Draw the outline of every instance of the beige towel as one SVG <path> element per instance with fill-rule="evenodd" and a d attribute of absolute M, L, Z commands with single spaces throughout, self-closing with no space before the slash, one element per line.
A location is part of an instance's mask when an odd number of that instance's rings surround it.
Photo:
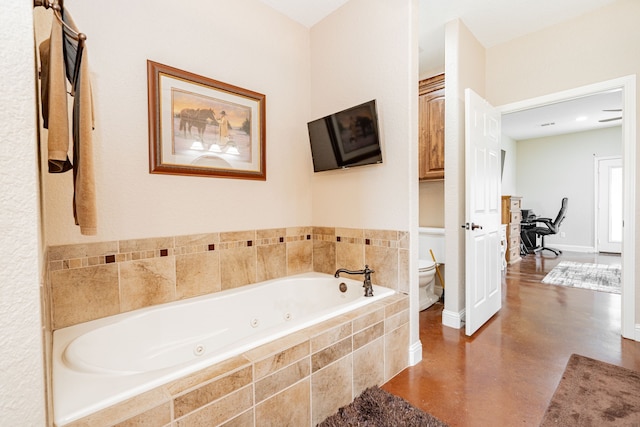
<path fill-rule="evenodd" d="M 86 48 L 82 53 L 79 74 L 77 78 L 77 84 L 74 103 L 79 104 L 73 107 L 78 109 L 75 115 L 77 129 L 74 130 L 74 144 L 76 144 L 74 158 L 75 190 L 74 203 L 76 224 L 80 226 L 81 234 L 86 235 L 95 235 L 97 231 L 97 218 L 95 184 L 94 169 L 92 132 L 93 128 L 93 118 L 92 97 Z"/>
<path fill-rule="evenodd" d="M 66 77 L 63 47 L 63 31 L 62 24 L 54 17 L 52 20 L 52 27 L 49 46 L 48 71 L 48 156 L 50 163 L 63 163 L 68 160 L 69 142 L 70 138 L 69 129 L 69 123 L 67 101 L 67 81 Z"/>

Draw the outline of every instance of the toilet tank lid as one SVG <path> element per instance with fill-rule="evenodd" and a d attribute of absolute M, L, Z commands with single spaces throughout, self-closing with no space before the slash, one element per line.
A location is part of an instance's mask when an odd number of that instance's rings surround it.
<path fill-rule="evenodd" d="M 419 270 L 434 268 L 435 264 L 432 260 L 420 259 L 419 260 Z"/>

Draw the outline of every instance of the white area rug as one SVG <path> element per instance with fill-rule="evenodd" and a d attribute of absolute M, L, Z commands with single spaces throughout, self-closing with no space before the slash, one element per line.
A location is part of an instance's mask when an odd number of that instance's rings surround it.
<path fill-rule="evenodd" d="M 612 265 L 585 263 L 580 263 L 568 261 L 562 261 L 548 273 L 542 281 L 542 283 L 595 290 L 600 291 L 619 294 L 621 293 L 621 265 Z"/>

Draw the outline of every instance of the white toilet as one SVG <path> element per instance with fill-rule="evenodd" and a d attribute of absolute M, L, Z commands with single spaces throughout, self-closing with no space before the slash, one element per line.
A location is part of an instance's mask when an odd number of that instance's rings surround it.
<path fill-rule="evenodd" d="M 425 310 L 439 300 L 439 296 L 436 293 L 435 285 L 436 281 L 436 264 L 431 256 L 432 251 L 440 269 L 444 261 L 444 228 L 419 227 L 419 232 L 419 294 L 419 311 Z"/>
<path fill-rule="evenodd" d="M 421 311 L 427 309 L 436 302 L 439 298 L 434 292 L 436 269 L 436 264 L 431 260 L 419 259 L 419 310 Z"/>

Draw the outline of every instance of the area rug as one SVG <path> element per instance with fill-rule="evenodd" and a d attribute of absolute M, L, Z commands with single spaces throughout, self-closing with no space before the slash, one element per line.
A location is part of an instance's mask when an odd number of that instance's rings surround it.
<path fill-rule="evenodd" d="M 542 281 L 542 283 L 572 287 L 587 289 L 619 294 L 621 293 L 621 265 L 611 265 L 573 262 L 569 261 L 562 261 L 547 274 Z"/>
<path fill-rule="evenodd" d="M 350 404 L 339 409 L 337 413 L 329 417 L 317 426 L 322 427 L 354 427 L 358 426 L 365 427 L 398 427 L 402 426 L 421 427 L 447 427 L 447 425 L 438 419 L 416 408 L 405 400 L 376 387 L 372 387 L 367 389 Z"/>
<path fill-rule="evenodd" d="M 573 354 L 569 359 L 561 380 L 553 396 L 541 423 L 540 427 L 559 426 L 640 426 L 640 373 L 583 356 Z"/>

